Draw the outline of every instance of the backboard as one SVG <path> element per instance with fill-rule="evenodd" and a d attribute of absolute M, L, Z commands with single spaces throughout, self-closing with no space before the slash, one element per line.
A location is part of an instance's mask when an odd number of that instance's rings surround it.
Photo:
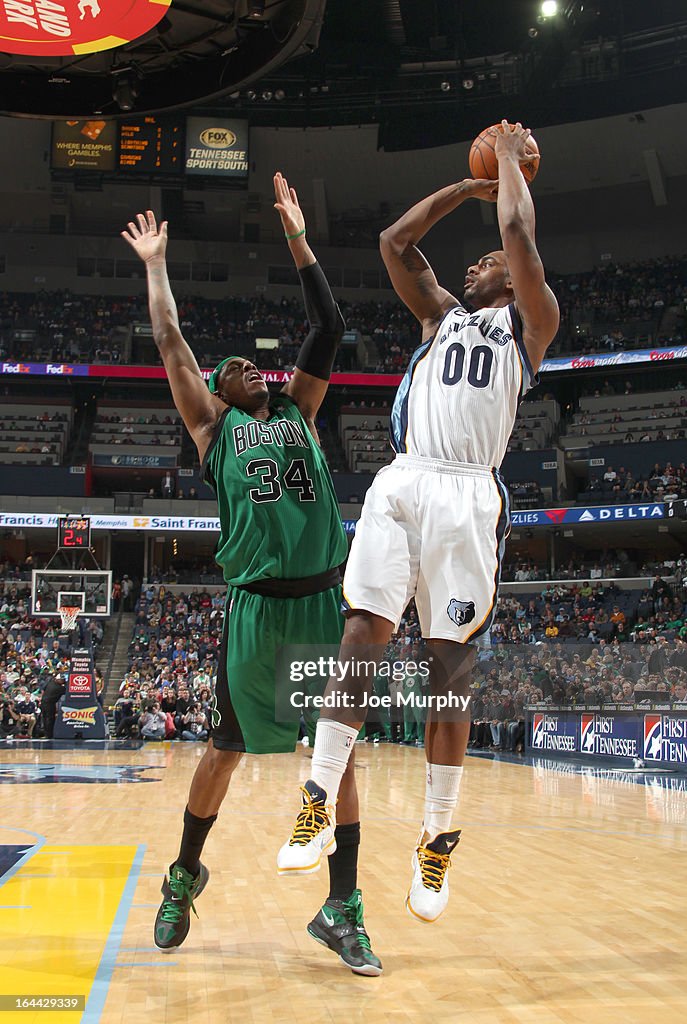
<path fill-rule="evenodd" d="M 31 602 L 32 614 L 41 617 L 59 617 L 60 604 L 80 605 L 82 615 L 93 618 L 107 618 L 111 613 L 112 571 L 92 570 L 57 570 L 47 569 L 32 571 Z"/>

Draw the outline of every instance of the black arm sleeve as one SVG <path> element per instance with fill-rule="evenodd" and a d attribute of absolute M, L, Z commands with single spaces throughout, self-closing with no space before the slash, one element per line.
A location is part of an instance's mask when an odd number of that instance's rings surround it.
<path fill-rule="evenodd" d="M 323 271 L 318 262 L 299 270 L 306 313 L 310 326 L 310 330 L 300 349 L 296 363 L 296 367 L 309 374 L 325 381 L 329 380 L 337 349 L 345 329 L 345 323 L 338 306 L 335 302 Z"/>

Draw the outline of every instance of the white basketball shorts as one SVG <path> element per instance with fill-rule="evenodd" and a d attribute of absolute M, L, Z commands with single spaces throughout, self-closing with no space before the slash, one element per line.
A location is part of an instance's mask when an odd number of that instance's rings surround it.
<path fill-rule="evenodd" d="M 488 631 L 495 611 L 502 556 L 510 526 L 508 492 L 496 469 L 398 454 L 391 464 L 379 471 L 366 495 L 347 565 L 343 586 L 345 609 L 364 610 L 390 620 L 396 629 L 409 600 L 414 597 L 423 636 L 427 639 L 445 639 L 463 643 L 473 641 Z"/>

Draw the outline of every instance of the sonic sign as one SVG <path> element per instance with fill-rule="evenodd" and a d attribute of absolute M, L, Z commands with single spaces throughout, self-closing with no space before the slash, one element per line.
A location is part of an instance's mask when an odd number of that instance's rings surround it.
<path fill-rule="evenodd" d="M 167 12 L 171 0 L 0 0 L 0 51 L 25 55 L 50 56 L 68 56 L 97 52 L 121 46 L 138 38 L 153 29 Z"/>

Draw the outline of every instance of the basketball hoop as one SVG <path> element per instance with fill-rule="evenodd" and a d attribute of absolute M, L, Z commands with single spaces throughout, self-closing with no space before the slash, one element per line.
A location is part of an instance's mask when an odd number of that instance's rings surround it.
<path fill-rule="evenodd" d="M 60 606 L 58 610 L 62 621 L 62 630 L 65 632 L 70 632 L 75 629 L 78 616 L 81 611 L 80 606 L 65 606 Z"/>

